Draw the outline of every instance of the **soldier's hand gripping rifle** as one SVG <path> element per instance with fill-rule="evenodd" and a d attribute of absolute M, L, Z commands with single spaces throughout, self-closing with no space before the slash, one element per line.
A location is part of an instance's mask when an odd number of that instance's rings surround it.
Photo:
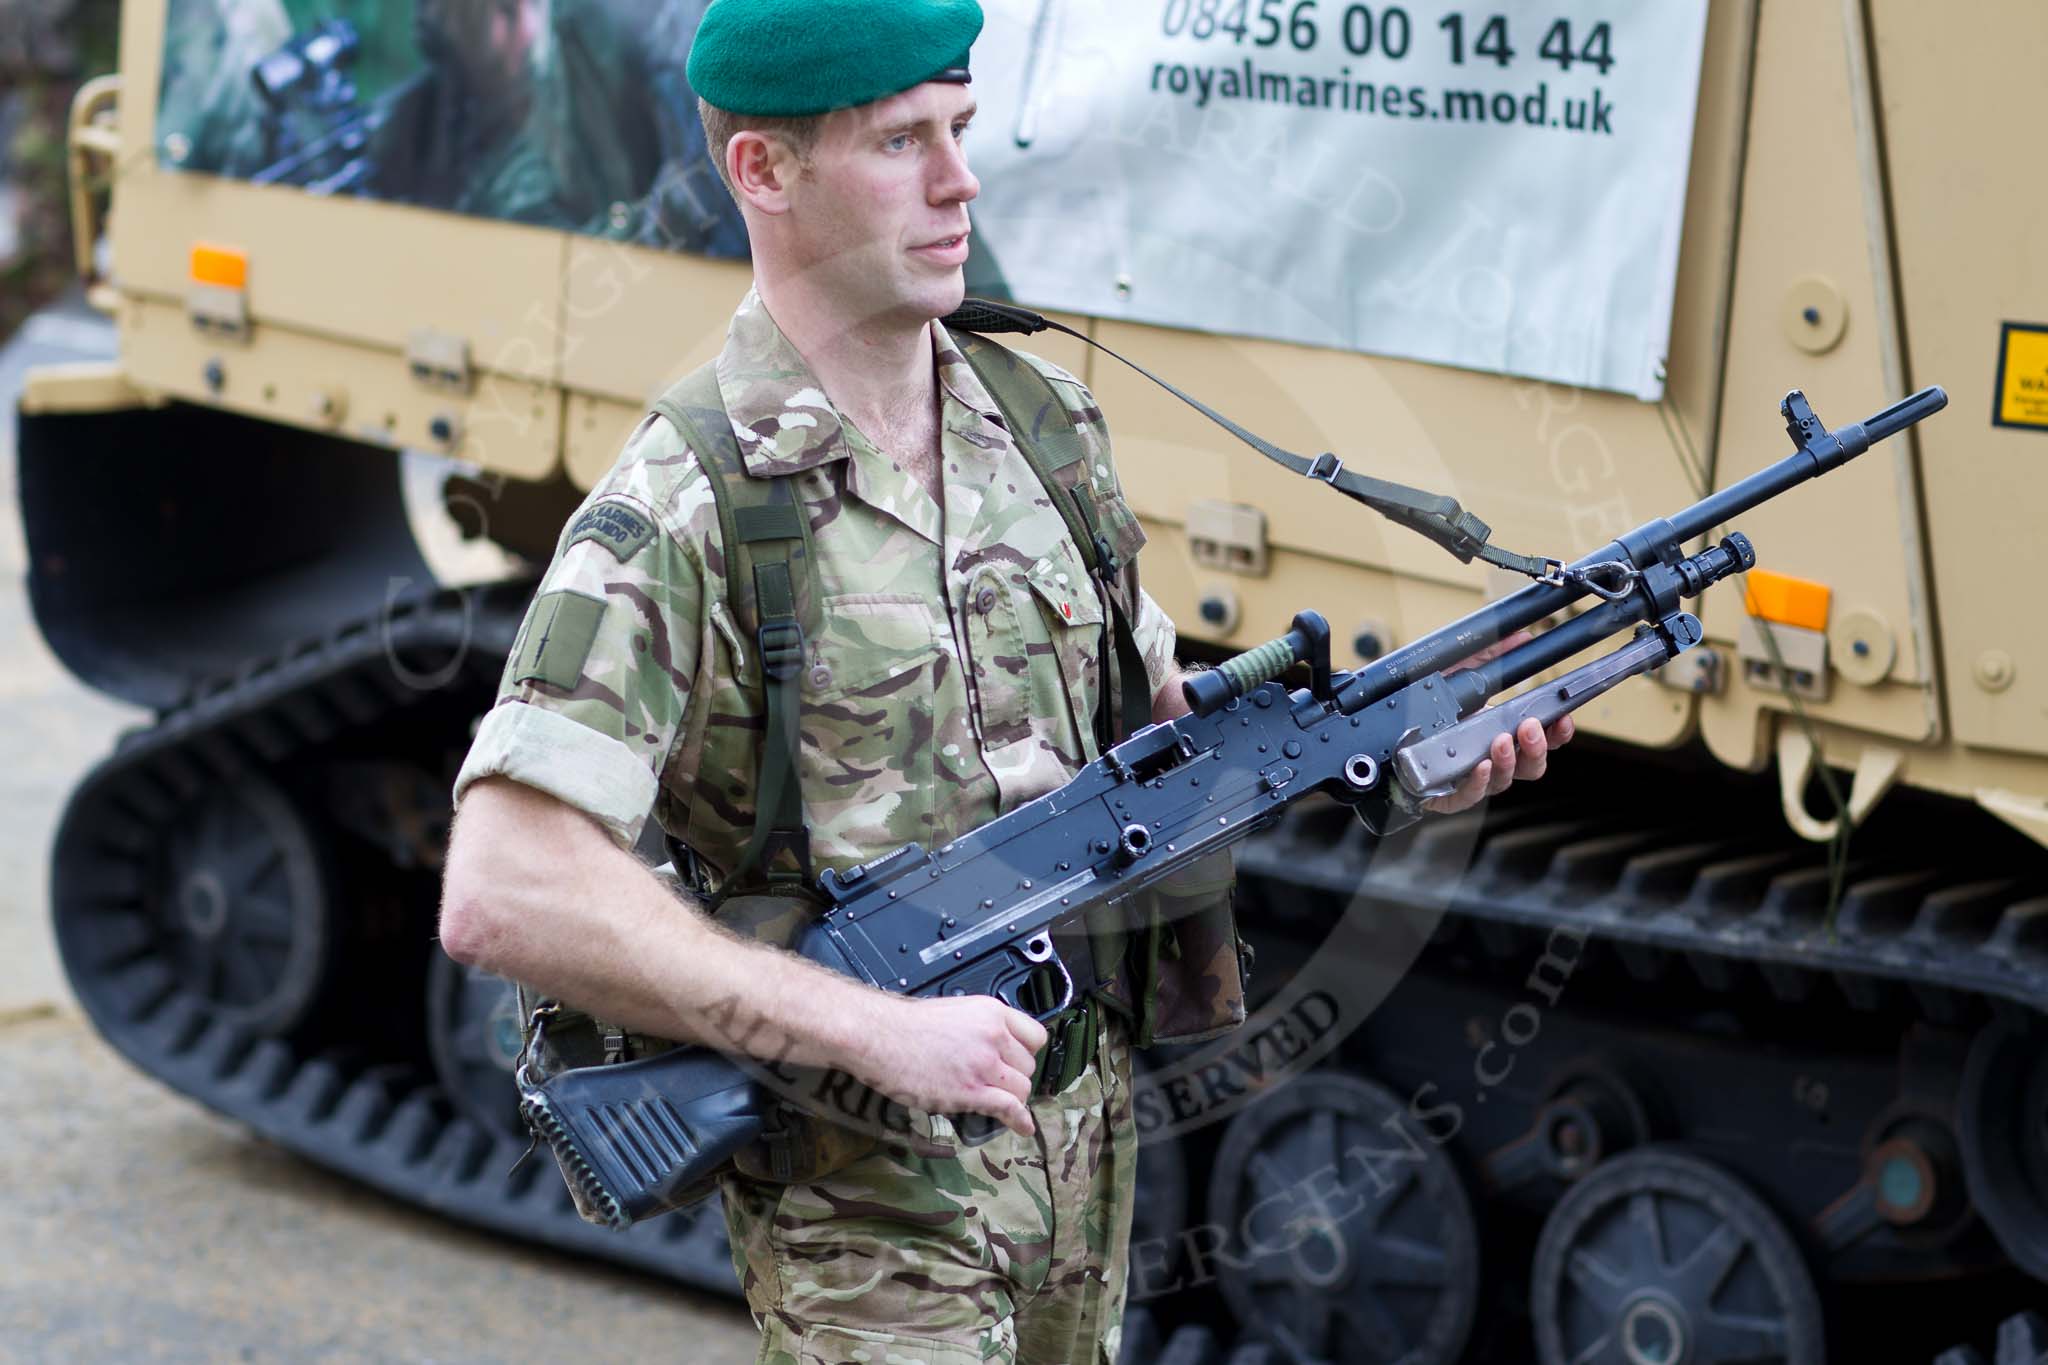
<path fill-rule="evenodd" d="M 1081 916 L 1135 894 L 1188 863 L 1273 823 L 1292 802 L 1318 792 L 1350 805 L 1377 834 L 1417 820 L 1423 800 L 1452 790 L 1488 753 L 1492 739 L 1533 716 L 1544 725 L 1700 642 L 1702 629 L 1683 601 L 1755 562 L 1749 542 L 1737 533 L 1695 555 L 1683 547 L 1797 484 L 1831 470 L 1946 405 L 1946 394 L 1930 387 L 1859 424 L 1827 431 L 1797 390 L 1781 404 L 1796 453 L 1667 519 L 1652 520 L 1569 567 L 1549 560 L 1538 581 L 1353 673 L 1331 669 L 1328 624 L 1304 611 L 1287 634 L 1186 681 L 1190 714 L 1131 735 L 1065 785 L 934 851 L 912 844 L 843 873 L 828 870 L 819 881 L 826 906 L 795 945 L 802 955 L 881 989 L 917 996 L 987 993 L 1046 1021 L 1071 1004 L 1079 989 L 1058 945 Z M 743 1065 L 707 1048 L 685 1048 L 638 1062 L 566 1070 L 539 1082 L 521 1067 L 522 1112 L 579 1188 L 581 1206 L 618 1228 L 666 1210 L 761 1130 L 771 1097 Z M 1602 602 L 1480 667 L 1445 673 L 1449 666 L 1592 593 Z M 1629 641 L 1603 657 L 1495 706 L 1487 700 L 1624 631 Z M 960 1130 L 969 1142 L 985 1139 L 998 1125 L 971 1115 Z M 1291 690 L 1276 680 L 1296 665 L 1307 665 L 1308 687 Z"/>

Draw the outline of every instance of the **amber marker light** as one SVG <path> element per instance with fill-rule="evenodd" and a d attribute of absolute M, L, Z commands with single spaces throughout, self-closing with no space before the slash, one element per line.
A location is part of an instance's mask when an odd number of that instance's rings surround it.
<path fill-rule="evenodd" d="M 247 272 L 247 253 L 240 249 L 196 242 L 192 248 L 190 260 L 190 274 L 194 284 L 237 290 L 245 288 Z"/>
<path fill-rule="evenodd" d="M 1750 615 L 1774 623 L 1818 631 L 1826 631 L 1832 590 L 1824 584 L 1754 568 L 1747 574 L 1745 605 Z"/>

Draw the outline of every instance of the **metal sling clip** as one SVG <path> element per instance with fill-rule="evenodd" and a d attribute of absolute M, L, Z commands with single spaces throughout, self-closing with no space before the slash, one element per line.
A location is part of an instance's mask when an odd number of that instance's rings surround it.
<path fill-rule="evenodd" d="M 1565 565 L 1557 559 L 1544 559 L 1544 573 L 1536 581 L 1539 585 L 1557 587 L 1581 587 L 1608 601 L 1618 601 L 1628 596 L 1634 589 L 1641 576 L 1636 566 L 1621 560 L 1602 561 L 1582 568 Z"/>
<path fill-rule="evenodd" d="M 531 1013 L 528 1044 L 522 1048 L 516 1064 L 514 1076 L 515 1085 L 522 1095 L 537 1088 L 537 1082 L 532 1079 L 532 1062 L 541 1045 L 546 1025 L 561 1012 L 559 1002 L 543 998 Z M 528 1120 L 529 1143 L 505 1174 L 509 1180 L 535 1152 L 540 1138 L 539 1130 Z M 526 1105 L 521 1104 L 522 1119 L 526 1118 Z"/>

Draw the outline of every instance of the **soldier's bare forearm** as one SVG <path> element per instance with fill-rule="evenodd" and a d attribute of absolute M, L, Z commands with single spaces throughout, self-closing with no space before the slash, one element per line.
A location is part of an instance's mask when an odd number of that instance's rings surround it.
<path fill-rule="evenodd" d="M 860 1074 L 871 1070 L 867 1047 L 887 1011 L 903 1002 L 790 954 L 724 932 L 697 905 L 680 902 L 675 892 L 580 811 L 508 779 L 489 777 L 466 793 L 451 841 L 445 871 L 441 939 L 450 956 L 526 985 L 627 1029 L 807 1066 L 836 1067 Z M 749 1021 L 743 1032 L 730 1026 L 735 1017 Z"/>

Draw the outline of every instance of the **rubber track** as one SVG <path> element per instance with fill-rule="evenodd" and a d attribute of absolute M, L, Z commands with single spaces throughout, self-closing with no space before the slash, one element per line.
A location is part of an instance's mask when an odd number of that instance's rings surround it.
<path fill-rule="evenodd" d="M 649 1270 L 725 1294 L 736 1290 L 716 1204 L 614 1233 L 583 1222 L 545 1152 L 505 1176 L 524 1146 L 457 1116 L 428 1068 L 333 1055 L 303 1056 L 279 1040 L 253 1040 L 180 991 L 138 928 L 149 830 L 209 782 L 284 764 L 302 750 L 378 724 L 433 694 L 392 668 L 394 650 L 431 655 L 468 642 L 465 664 L 441 686 L 490 695 L 517 630 L 531 587 L 514 584 L 417 598 L 200 689 L 194 701 L 130 736 L 78 786 L 59 829 L 53 883 L 59 945 L 77 993 L 100 1032 L 140 1069 L 294 1152 L 397 1197 L 483 1228 Z M 1805 1000 L 1826 981 L 1856 1010 L 1892 1009 L 1903 997 L 1937 1024 L 1965 1017 L 1976 999 L 2034 1019 L 2048 998 L 2048 890 L 2008 877 L 1949 884 L 1923 866 L 1867 867 L 1852 875 L 1831 934 L 1823 926 L 1827 879 L 1820 850 L 1781 833 L 1665 831 L 1628 810 L 1578 812 L 1563 820 L 1536 800 L 1519 811 L 1431 820 L 1407 836 L 1403 857 L 1375 857 L 1370 839 L 1342 809 L 1319 802 L 1239 849 L 1240 876 L 1274 920 L 1248 926 L 1253 937 L 1292 930 L 1318 937 L 1330 903 L 1361 892 L 1384 903 L 1448 909 L 1447 926 L 1505 957 L 1564 924 L 1592 931 L 1637 978 L 1653 981 L 1681 964 L 1711 989 L 1738 990 L 1758 979 L 1781 1000 Z"/>
<path fill-rule="evenodd" d="M 2048 1321 L 2032 1311 L 2008 1317 L 2000 1326 L 1996 1336 L 1994 1365 L 2048 1365 Z M 1984 1356 L 1973 1347 L 1959 1347 L 1944 1352 L 1936 1358 L 1933 1365 L 1986 1365 Z"/>
<path fill-rule="evenodd" d="M 730 1295 L 737 1291 L 717 1202 L 616 1233 L 583 1222 L 545 1149 L 507 1175 L 525 1146 L 456 1114 L 429 1067 L 339 1055 L 302 1055 L 280 1039 L 253 1039 L 176 986 L 170 967 L 154 958 L 142 923 L 149 830 L 210 782 L 285 764 L 304 749 L 382 724 L 406 707 L 459 686 L 489 697 L 515 637 L 531 586 L 503 585 L 464 593 L 445 591 L 394 605 L 376 622 L 359 622 L 201 689 L 195 701 L 125 739 L 75 790 L 59 829 L 53 878 L 57 937 L 71 981 L 95 1026 L 131 1063 L 181 1092 L 295 1153 L 400 1199 L 482 1228 L 627 1264 Z M 391 664 L 394 651 L 430 661 L 466 644 L 464 663 L 433 691 Z"/>
<path fill-rule="evenodd" d="M 1240 848 L 1239 877 L 1268 891 L 1262 899 L 1283 915 L 1327 920 L 1328 904 L 1357 895 L 1413 909 L 1444 908 L 1447 931 L 1472 933 L 1491 957 L 1517 955 L 1561 926 L 1577 928 L 1613 949 L 1628 974 L 1647 983 L 1682 968 L 1715 992 L 1762 988 L 1781 1001 L 1804 1002 L 1829 983 L 1854 1011 L 1914 1008 L 1934 1024 L 1966 1021 L 1974 999 L 2015 1022 L 2039 1018 L 2048 999 L 2048 886 L 2028 882 L 2029 871 L 1952 880 L 1926 867 L 1927 849 L 1903 849 L 1905 861 L 1852 865 L 1831 930 L 1826 921 L 1828 881 L 1824 850 L 1781 831 L 1682 832 L 1660 829 L 1627 810 L 1582 812 L 1567 820 L 1535 803 L 1513 811 L 1439 818 L 1415 827 L 1401 856 L 1374 858 L 1370 837 L 1339 808 L 1317 809 Z"/>

